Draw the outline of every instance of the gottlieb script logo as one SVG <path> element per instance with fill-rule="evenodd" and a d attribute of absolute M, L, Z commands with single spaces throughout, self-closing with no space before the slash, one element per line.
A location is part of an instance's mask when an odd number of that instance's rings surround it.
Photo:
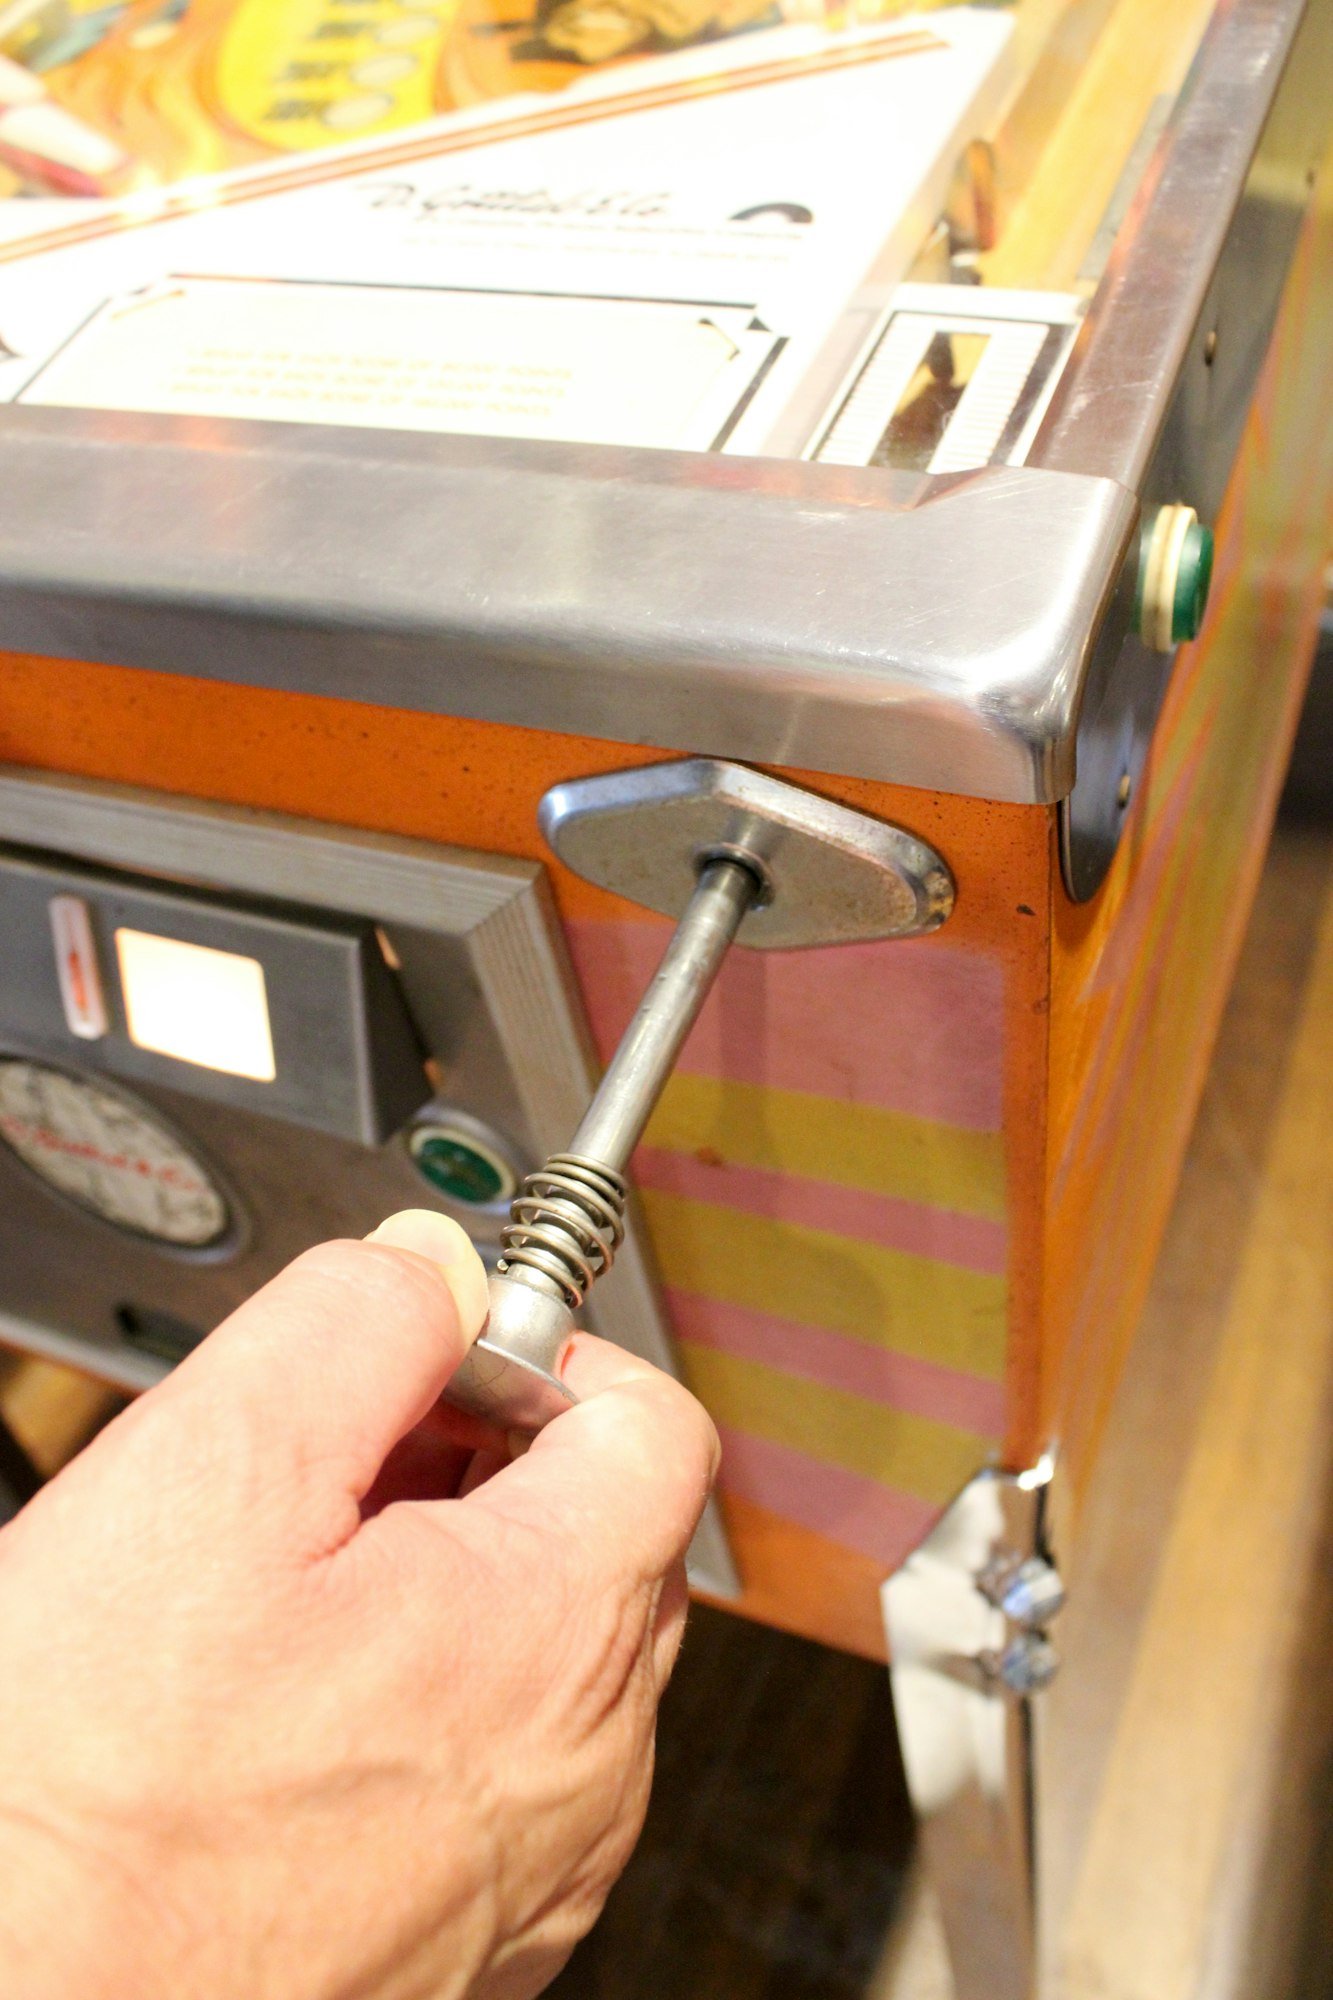
<path fill-rule="evenodd" d="M 580 187 L 563 190 L 543 184 L 520 186 L 486 186 L 467 181 L 429 188 L 412 181 L 396 179 L 359 184 L 353 192 L 369 208 L 427 222 L 434 218 L 485 217 L 522 220 L 635 224 L 678 220 L 679 199 L 666 190 L 603 189 Z M 809 206 L 792 200 L 772 199 L 750 203 L 724 217 L 725 223 L 772 229 L 810 225 L 816 218 Z"/>
<path fill-rule="evenodd" d="M 482 187 L 466 181 L 439 188 L 423 188 L 410 181 L 397 180 L 364 184 L 358 191 L 373 209 L 397 211 L 422 220 L 435 216 L 481 215 L 574 220 L 595 219 L 642 221 L 663 218 L 669 213 L 671 198 L 666 192 L 579 189 L 561 192 L 546 186 L 516 187 Z"/>

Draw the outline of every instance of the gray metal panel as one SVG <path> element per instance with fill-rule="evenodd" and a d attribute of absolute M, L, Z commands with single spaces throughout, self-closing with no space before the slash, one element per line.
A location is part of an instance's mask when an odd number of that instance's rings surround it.
<path fill-rule="evenodd" d="M 99 660 L 1023 801 L 1053 801 L 1072 784 L 1072 733 L 1084 660 L 1135 523 L 1134 500 L 1108 481 L 1002 467 L 938 478 L 776 461 L 446 437 L 8 407 L 0 413 L 0 647 Z"/>
<path fill-rule="evenodd" d="M 578 996 L 537 865 L 424 842 L 0 766 L 0 837 L 112 867 L 160 874 L 168 856 L 176 879 L 255 896 L 298 896 L 307 903 L 382 922 L 402 959 L 402 979 L 413 1016 L 440 1058 L 450 1102 L 511 1132 L 534 1161 L 564 1144 L 584 1109 L 596 1075 Z M 163 1371 L 117 1336 L 113 1307 L 118 1301 L 165 1310 L 206 1331 L 302 1249 L 329 1236 L 363 1233 L 395 1208 L 439 1205 L 399 1140 L 371 1148 L 139 1080 L 135 1091 L 241 1196 L 249 1221 L 228 1258 L 166 1251 L 73 1208 L 0 1148 L 0 1341 L 62 1359 L 128 1387 L 143 1387 Z M 594 1329 L 669 1369 L 675 1365 L 642 1223 L 631 1206 L 628 1241 L 584 1317 Z M 711 1506 L 692 1546 L 691 1570 L 699 1584 L 724 1596 L 734 1594 L 736 1579 L 719 1513 Z M 485 1248 L 499 1230 L 494 1216 L 456 1210 Z M 469 1015 L 461 1042 L 440 1030 Z"/>

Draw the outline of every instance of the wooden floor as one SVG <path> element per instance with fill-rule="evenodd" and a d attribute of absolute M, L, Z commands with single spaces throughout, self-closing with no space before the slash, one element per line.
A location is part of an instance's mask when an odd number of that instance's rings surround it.
<path fill-rule="evenodd" d="M 1333 843 L 1327 830 L 1282 829 L 1274 843 L 1133 1367 L 1124 1384 L 1095 1502 L 1074 1553 L 1067 1673 L 1057 1685 L 1051 1733 L 1056 1818 L 1047 1862 L 1053 1912 L 1049 1992 L 1068 2000 L 1323 1999 L 1333 1992 L 1333 1854 L 1333 1565 L 1329 1562 L 1333 1499 Z"/>
<path fill-rule="evenodd" d="M 1109 1435 L 1102 1474 L 1066 1563 L 1074 1593 L 1059 1636 L 1067 1665 L 1050 1698 L 1046 2000 L 1328 2000 L 1333 1993 L 1333 835 L 1286 827 L 1275 842 L 1150 1307 Z M 657 1781 L 646 1834 L 601 1923 L 552 1990 L 559 2000 L 948 2000 L 949 1986 L 928 1887 L 917 1876 L 884 1674 L 870 1665 L 700 1609 L 662 1713 Z M 61 1371 L 22 1364 L 0 1386 L 0 1402 L 23 1439 L 52 1465 L 106 1412 L 106 1398 Z"/>
<path fill-rule="evenodd" d="M 657 1780 L 645 1835 L 599 1926 L 551 1990 L 558 2000 L 788 2000 L 862 2000 L 881 1959 L 886 1936 L 899 1907 L 911 1849 L 910 1813 L 896 1757 L 886 1675 L 868 1663 L 801 1640 L 751 1627 L 721 1612 L 697 1608 L 662 1716 Z"/>

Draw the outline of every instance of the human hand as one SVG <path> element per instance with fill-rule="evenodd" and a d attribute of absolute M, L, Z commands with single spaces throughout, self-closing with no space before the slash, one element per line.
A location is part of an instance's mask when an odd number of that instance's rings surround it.
<path fill-rule="evenodd" d="M 438 1215 L 411 1210 L 360 1243 L 332 1243 L 307 1252 L 223 1324 L 197 1352 L 112 1424 L 0 1534 L 0 1942 L 5 2000 L 520 2000 L 545 1986 L 591 1923 L 636 1840 L 648 1795 L 656 1705 L 678 1647 L 686 1608 L 682 1558 L 715 1471 L 717 1442 L 703 1411 L 679 1385 L 616 1348 L 579 1334 L 564 1372 L 581 1400 L 511 1462 L 504 1441 L 436 1399 L 485 1317 L 485 1274 L 462 1230 Z"/>

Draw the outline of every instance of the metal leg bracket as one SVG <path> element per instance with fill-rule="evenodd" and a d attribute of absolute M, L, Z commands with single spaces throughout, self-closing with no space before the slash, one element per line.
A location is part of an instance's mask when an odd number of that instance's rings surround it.
<path fill-rule="evenodd" d="M 883 1590 L 893 1699 L 909 1789 L 920 1820 L 926 1863 L 941 1909 L 958 2000 L 1031 2000 L 1035 1977 L 1035 1760 L 1041 1694 L 1059 1667 L 1045 1628 L 1063 1604 L 1063 1589 L 1046 1542 L 1051 1463 L 1046 1460 L 1025 1474 L 985 1471 L 973 1479 Z"/>

